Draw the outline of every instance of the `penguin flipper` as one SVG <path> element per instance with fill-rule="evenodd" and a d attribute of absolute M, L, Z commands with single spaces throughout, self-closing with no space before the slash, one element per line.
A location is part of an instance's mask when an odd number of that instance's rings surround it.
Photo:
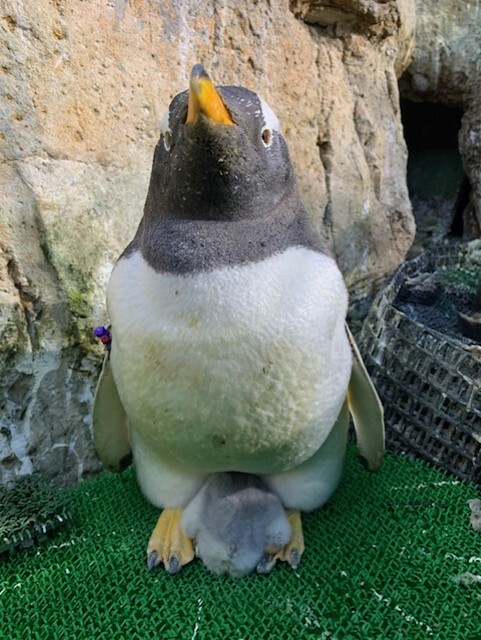
<path fill-rule="evenodd" d="M 103 363 L 94 398 L 92 414 L 93 433 L 96 450 L 103 464 L 111 471 L 122 471 L 132 462 L 132 454 L 129 439 L 129 429 L 127 417 L 119 396 L 110 365 L 110 352 L 107 350 Z"/>
<path fill-rule="evenodd" d="M 383 408 L 381 402 L 364 364 L 359 350 L 349 329 L 346 324 L 346 330 L 353 354 L 353 364 L 347 394 L 348 407 L 353 419 L 359 452 L 361 456 L 365 461 L 369 470 L 374 471 L 380 467 L 384 451 L 384 427 Z"/>

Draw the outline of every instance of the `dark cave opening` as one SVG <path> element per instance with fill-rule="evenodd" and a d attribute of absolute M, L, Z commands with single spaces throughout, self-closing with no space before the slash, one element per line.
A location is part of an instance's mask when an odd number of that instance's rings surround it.
<path fill-rule="evenodd" d="M 401 99 L 401 116 L 408 153 L 407 181 L 417 227 L 414 249 L 424 249 L 449 236 L 460 237 L 464 236 L 464 213 L 470 198 L 470 183 L 464 171 L 458 145 L 458 135 L 463 114 L 462 109 L 429 102 L 416 102 L 406 99 Z"/>
<path fill-rule="evenodd" d="M 418 151 L 449 149 L 458 149 L 458 134 L 461 124 L 463 113 L 462 109 L 455 107 L 448 107 L 442 104 L 427 102 L 416 102 L 406 99 L 401 99 L 401 116 L 404 129 L 404 135 L 409 150 Z"/>

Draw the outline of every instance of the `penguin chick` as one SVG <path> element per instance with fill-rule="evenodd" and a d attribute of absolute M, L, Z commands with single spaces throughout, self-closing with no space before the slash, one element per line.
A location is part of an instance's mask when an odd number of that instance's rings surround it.
<path fill-rule="evenodd" d="M 273 554 L 289 542 L 291 529 L 281 502 L 275 494 L 269 491 L 264 483 L 255 475 L 232 472 L 213 474 L 207 481 L 185 509 L 181 526 L 185 533 L 195 541 L 196 555 L 201 558 L 207 568 L 215 574 L 227 574 L 235 578 L 241 577 L 251 572 L 258 564 L 265 553 Z"/>

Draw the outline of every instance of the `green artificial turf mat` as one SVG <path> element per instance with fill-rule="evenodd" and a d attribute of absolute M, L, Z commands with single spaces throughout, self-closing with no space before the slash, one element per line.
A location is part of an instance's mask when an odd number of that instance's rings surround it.
<path fill-rule="evenodd" d="M 381 471 L 371 475 L 358 463 L 354 446 L 349 446 L 344 481 L 330 503 L 320 511 L 304 516 L 306 551 L 297 572 L 280 565 L 268 576 L 254 575 L 238 580 L 210 575 L 198 560 L 173 577 L 160 570 L 148 573 L 145 564 L 145 547 L 159 513 L 139 494 L 132 469 L 121 475 L 106 474 L 68 491 L 66 496 L 74 512 L 74 529 L 60 532 L 54 540 L 0 559 L 0 639 L 111 640 L 123 639 L 250 640 L 331 639 L 388 640 L 436 638 L 450 640 L 481 640 L 481 583 L 456 578 L 465 573 L 481 575 L 481 535 L 470 528 L 467 500 L 478 496 L 476 490 L 420 462 L 412 462 L 399 456 L 387 456 Z"/>

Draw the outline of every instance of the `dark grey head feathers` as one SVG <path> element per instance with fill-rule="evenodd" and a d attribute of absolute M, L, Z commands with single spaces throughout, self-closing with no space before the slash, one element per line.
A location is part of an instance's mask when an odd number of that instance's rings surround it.
<path fill-rule="evenodd" d="M 182 274 L 262 260 L 291 246 L 306 246 L 317 251 L 323 251 L 319 235 L 313 228 L 299 200 L 295 177 L 285 141 L 280 133 L 277 118 L 265 102 L 255 93 L 238 86 L 214 87 L 201 67 L 197 64 L 192 73 L 190 91 L 176 95 L 161 122 L 161 135 L 155 150 L 151 178 L 142 221 L 135 238 L 124 254 L 140 248 L 144 257 L 155 270 Z M 203 90 L 219 104 L 228 122 L 216 121 L 215 109 L 192 103 Z"/>
<path fill-rule="evenodd" d="M 155 150 L 150 187 L 144 215 L 195 220 L 213 220 L 220 221 L 249 219 L 262 217 L 276 210 L 280 202 L 293 195 L 296 189 L 293 171 L 285 142 L 278 131 L 266 124 L 269 116 L 264 114 L 263 105 L 257 95 L 240 87 L 218 87 L 218 91 L 236 125 L 230 126 L 214 122 L 201 113 L 195 125 L 184 124 L 187 111 L 188 92 L 184 92 L 175 97 L 169 108 L 169 115 L 164 121 L 164 129 Z"/>

